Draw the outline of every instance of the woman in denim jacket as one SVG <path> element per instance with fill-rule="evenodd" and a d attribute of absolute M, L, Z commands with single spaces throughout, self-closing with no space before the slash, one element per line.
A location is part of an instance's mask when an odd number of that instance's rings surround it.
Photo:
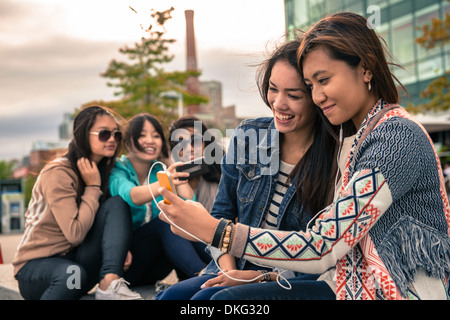
<path fill-rule="evenodd" d="M 297 68 L 296 53 L 300 41 L 292 41 L 286 43 L 276 50 L 260 67 L 258 74 L 258 85 L 263 101 L 272 109 L 274 117 L 246 120 L 235 130 L 226 154 L 222 161 L 222 176 L 211 214 L 216 218 L 224 218 L 251 226 L 282 230 L 305 230 L 308 223 L 321 208 L 331 203 L 335 168 L 334 162 L 335 138 L 331 125 L 321 115 L 308 96 Z M 208 299 L 216 292 L 228 286 L 261 281 L 263 273 L 266 276 L 280 271 L 255 265 L 243 259 L 236 259 L 227 254 L 222 254 L 216 249 L 212 249 L 213 259 L 201 276 L 177 283 L 156 297 L 161 300 Z M 203 288 L 203 284 L 224 271 L 232 272 L 233 277 L 224 277 L 220 284 L 211 288 Z M 283 271 L 283 277 L 297 276 L 292 272 Z M 308 278 L 315 279 L 318 275 L 309 275 Z"/>

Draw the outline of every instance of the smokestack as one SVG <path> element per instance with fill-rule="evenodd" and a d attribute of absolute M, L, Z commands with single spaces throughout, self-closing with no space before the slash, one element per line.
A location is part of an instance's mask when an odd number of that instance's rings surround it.
<path fill-rule="evenodd" d="M 195 42 L 194 21 L 194 10 L 185 10 L 186 28 L 186 52 L 187 56 L 186 65 L 186 71 L 198 71 L 197 65 L 196 48 Z M 199 94 L 199 84 L 198 77 L 193 76 L 186 79 L 186 87 L 187 91 L 191 94 Z M 200 105 L 186 105 L 187 114 L 194 114 L 200 112 Z"/>

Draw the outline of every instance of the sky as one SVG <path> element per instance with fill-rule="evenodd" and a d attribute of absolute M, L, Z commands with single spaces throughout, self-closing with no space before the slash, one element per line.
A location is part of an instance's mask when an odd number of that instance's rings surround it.
<path fill-rule="evenodd" d="M 83 104 L 95 100 L 114 100 L 113 90 L 106 85 L 107 79 L 100 76 L 112 59 L 125 60 L 118 48 L 138 42 L 146 33 L 141 29 L 152 23 L 150 16 L 151 9 L 162 11 L 174 7 L 172 18 L 165 25 L 167 32 L 166 37 L 178 40 L 170 48 L 170 53 L 175 55 L 174 60 L 164 68 L 168 71 L 185 70 L 185 10 L 194 10 L 194 21 L 198 67 L 202 73 L 200 81 L 214 80 L 222 82 L 223 106 L 236 105 L 238 117 L 254 117 L 271 115 L 269 111 L 260 98 L 255 83 L 255 64 L 261 61 L 283 39 L 285 27 L 284 0 L 278 0 L 68 0 L 0 0 L 0 159 L 18 159 L 29 154 L 34 141 L 58 142 L 58 126 L 63 120 L 63 113 L 72 112 Z"/>

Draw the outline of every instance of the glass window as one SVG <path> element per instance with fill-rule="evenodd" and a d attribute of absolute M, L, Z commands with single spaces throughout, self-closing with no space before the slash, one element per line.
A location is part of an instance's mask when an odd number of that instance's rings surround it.
<path fill-rule="evenodd" d="M 11 202 L 13 203 L 10 203 L 10 214 L 16 214 L 20 213 L 20 203 L 15 202 Z"/>
<path fill-rule="evenodd" d="M 414 68 L 412 65 L 408 65 L 410 66 L 403 66 L 403 68 L 395 67 L 393 68 L 393 72 L 394 74 L 403 85 L 406 85 L 417 82 L 417 79 Z"/>
<path fill-rule="evenodd" d="M 415 36 L 417 38 L 423 36 L 422 26 L 427 25 L 431 26 L 431 22 L 433 18 L 439 18 L 439 5 L 434 5 L 429 7 L 422 10 L 417 11 L 415 15 L 416 15 L 416 24 L 417 30 Z M 439 53 L 440 49 L 439 47 L 429 50 L 416 43 L 415 44 L 417 49 L 418 59 L 420 60 L 427 56 L 433 55 Z"/>
<path fill-rule="evenodd" d="M 287 29 L 289 33 L 289 39 L 291 40 L 295 38 L 296 36 L 294 31 L 297 29 L 308 29 L 305 27 L 309 25 L 309 23 L 307 6 L 307 2 L 303 0 L 286 0 L 285 4 L 286 4 L 285 8 L 286 12 L 285 11 Z"/>
<path fill-rule="evenodd" d="M 327 2 L 327 6 L 326 8 L 328 12 L 333 12 L 331 13 L 342 11 L 342 0 L 328 0 Z"/>
<path fill-rule="evenodd" d="M 308 14 L 308 10 L 307 1 L 301 0 L 291 0 L 286 2 L 286 6 L 285 6 L 287 22 L 289 28 L 301 28 L 304 26 L 309 24 Z"/>
<path fill-rule="evenodd" d="M 407 65 L 414 61 L 414 36 L 412 20 L 412 16 L 413 15 L 409 14 L 397 19 L 392 21 L 392 47 L 391 49 L 395 58 L 403 64 Z"/>
<path fill-rule="evenodd" d="M 450 71 L 450 49 L 448 49 L 445 54 L 445 71 L 448 72 Z"/>
<path fill-rule="evenodd" d="M 368 6 L 371 5 L 376 5 L 382 9 L 386 8 L 388 5 L 388 0 L 370 0 L 372 1 L 368 1 Z"/>
<path fill-rule="evenodd" d="M 404 1 L 402 0 L 390 0 L 390 5 L 394 5 L 395 4 Z"/>
<path fill-rule="evenodd" d="M 445 19 L 445 15 L 448 14 L 450 15 L 450 2 L 445 2 L 443 5 L 443 11 L 444 13 L 441 19 Z M 448 42 L 444 45 L 444 49 L 446 53 L 446 60 L 449 61 L 450 43 Z M 447 62 L 446 66 L 446 70 L 449 70 L 450 68 L 450 66 Z"/>
<path fill-rule="evenodd" d="M 325 7 L 325 0 L 309 0 L 309 4 L 310 18 L 313 23 L 319 20 L 326 14 Z M 307 1 L 303 1 L 301 2 L 305 2 Z"/>
<path fill-rule="evenodd" d="M 367 12 L 366 14 L 367 8 L 363 8 L 363 3 L 358 1 L 359 2 L 354 2 L 347 7 L 346 11 L 353 12 L 361 15 L 367 17 Z"/>
<path fill-rule="evenodd" d="M 434 78 L 443 74 L 442 57 L 439 55 L 433 58 L 423 61 L 422 61 L 418 64 L 419 78 L 421 80 L 425 80 Z"/>
<path fill-rule="evenodd" d="M 382 39 L 382 43 L 389 48 L 390 53 L 392 53 L 392 49 L 390 48 L 391 44 L 390 39 L 389 24 L 387 23 L 385 23 L 375 28 L 375 30 L 377 33 Z M 384 44 L 383 42 L 384 39 Z"/>

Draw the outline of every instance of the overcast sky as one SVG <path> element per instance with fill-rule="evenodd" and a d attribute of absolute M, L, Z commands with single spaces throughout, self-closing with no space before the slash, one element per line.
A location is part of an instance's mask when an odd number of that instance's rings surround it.
<path fill-rule="evenodd" d="M 165 68 L 169 70 L 185 70 L 185 23 L 184 10 L 193 9 L 196 39 L 198 66 L 202 72 L 201 81 L 216 80 L 223 83 L 223 105 L 236 105 L 238 117 L 251 117 L 269 115 L 267 107 L 262 103 L 255 86 L 255 68 L 251 66 L 261 60 L 264 54 L 283 38 L 285 25 L 284 0 L 134 0 L 0 0 L 0 159 L 20 158 L 30 152 L 32 143 L 37 140 L 58 141 L 58 125 L 63 121 L 63 112 L 71 112 L 82 104 L 94 100 L 107 100 L 113 98 L 113 91 L 106 86 L 106 79 L 99 76 L 107 67 L 111 59 L 125 59 L 118 52 L 119 48 L 137 41 L 145 34 L 139 25 L 148 26 L 151 22 L 149 17 L 150 9 L 164 10 L 173 6 L 175 10 L 170 21 L 166 23 L 167 37 L 177 39 L 176 43 L 171 46 L 171 53 L 175 55 L 174 61 Z M 133 7 L 138 14 L 132 11 L 129 6 Z"/>

